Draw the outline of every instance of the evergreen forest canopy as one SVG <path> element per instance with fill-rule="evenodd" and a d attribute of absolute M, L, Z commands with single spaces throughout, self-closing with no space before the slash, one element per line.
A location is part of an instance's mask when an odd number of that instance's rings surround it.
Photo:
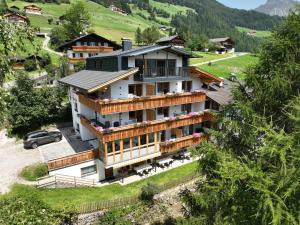
<path fill-rule="evenodd" d="M 271 30 L 283 20 L 276 16 L 270 16 L 253 11 L 233 9 L 226 7 L 214 0 L 156 0 L 165 3 L 181 5 L 194 9 L 196 13 L 192 12 L 188 12 L 187 16 L 178 14 L 172 18 L 172 24 L 176 28 L 178 33 L 185 37 L 187 41 L 197 35 L 205 35 L 209 38 L 223 37 L 228 36 L 232 37 L 237 42 L 237 51 L 250 51 L 257 47 L 261 41 L 259 38 L 251 37 L 243 33 L 240 33 L 236 28 L 236 26 L 259 30 Z"/>

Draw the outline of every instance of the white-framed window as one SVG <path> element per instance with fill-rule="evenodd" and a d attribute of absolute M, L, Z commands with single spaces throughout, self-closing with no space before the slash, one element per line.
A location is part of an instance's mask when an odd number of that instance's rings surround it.
<path fill-rule="evenodd" d="M 90 175 L 96 173 L 97 173 L 97 166 L 95 165 L 90 166 L 81 168 L 81 176 L 85 176 Z"/>

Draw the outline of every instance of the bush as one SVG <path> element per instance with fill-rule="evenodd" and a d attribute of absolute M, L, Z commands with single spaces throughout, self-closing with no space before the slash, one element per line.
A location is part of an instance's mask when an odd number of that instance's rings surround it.
<path fill-rule="evenodd" d="M 24 196 L 19 195 L 15 196 L 8 195 L 0 199 L 0 224 L 42 224 L 52 224 L 56 225 L 61 224 L 73 224 L 77 219 L 77 213 L 73 206 L 71 208 L 65 207 L 61 210 L 56 210 L 52 209 L 34 195 Z"/>
<path fill-rule="evenodd" d="M 20 175 L 26 180 L 30 181 L 34 181 L 38 178 L 42 177 L 48 174 L 48 169 L 46 164 L 44 163 L 38 163 L 33 165 L 27 166 L 21 171 Z"/>
<path fill-rule="evenodd" d="M 151 183 L 147 183 L 147 185 L 143 187 L 142 186 L 142 191 L 140 196 L 141 200 L 148 202 L 152 202 L 155 195 L 159 193 L 159 189 L 157 185 Z"/>
<path fill-rule="evenodd" d="M 35 61 L 33 60 L 26 60 L 24 63 L 24 69 L 29 72 L 32 71 L 36 70 L 37 69 L 37 65 Z"/>

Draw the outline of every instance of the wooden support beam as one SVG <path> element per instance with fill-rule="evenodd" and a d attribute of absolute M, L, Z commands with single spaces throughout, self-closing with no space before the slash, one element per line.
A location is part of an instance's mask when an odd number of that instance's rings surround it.
<path fill-rule="evenodd" d="M 124 146 L 123 147 L 124 143 L 123 140 L 120 140 L 120 157 L 122 162 L 123 160 Z"/>
<path fill-rule="evenodd" d="M 115 141 L 112 142 L 113 158 L 113 162 L 115 162 Z"/>
<path fill-rule="evenodd" d="M 132 159 L 132 138 L 130 138 L 130 159 Z"/>

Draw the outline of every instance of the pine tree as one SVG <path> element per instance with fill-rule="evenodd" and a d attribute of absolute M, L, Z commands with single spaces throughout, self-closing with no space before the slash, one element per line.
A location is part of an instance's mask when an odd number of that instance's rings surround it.
<path fill-rule="evenodd" d="M 140 45 L 142 42 L 142 33 L 140 27 L 138 27 L 135 34 L 135 40 L 138 45 Z"/>

